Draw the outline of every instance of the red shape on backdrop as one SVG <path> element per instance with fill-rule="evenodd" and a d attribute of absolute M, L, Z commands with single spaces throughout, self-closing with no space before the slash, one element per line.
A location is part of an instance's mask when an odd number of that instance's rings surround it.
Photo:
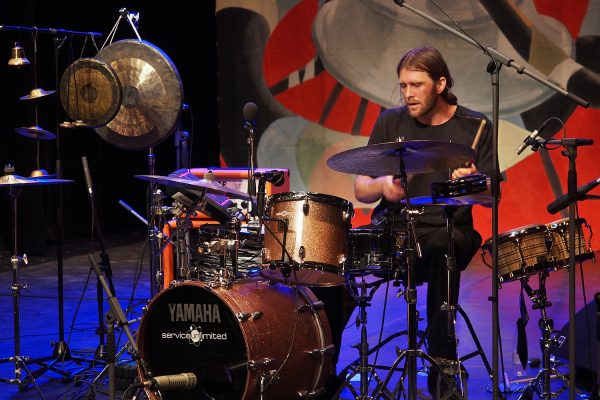
<path fill-rule="evenodd" d="M 574 39 L 578 37 L 580 28 L 588 7 L 588 0 L 568 1 L 544 0 L 534 0 L 535 5 L 538 13 L 552 17 L 563 23 L 569 31 Z"/>
<path fill-rule="evenodd" d="M 318 3 L 314 0 L 304 0 L 292 8 L 279 22 L 270 36 L 265 49 L 263 67 L 266 84 L 270 87 L 284 79 L 293 72 L 298 70 L 315 58 L 316 52 L 312 40 L 312 23 L 318 11 Z"/>

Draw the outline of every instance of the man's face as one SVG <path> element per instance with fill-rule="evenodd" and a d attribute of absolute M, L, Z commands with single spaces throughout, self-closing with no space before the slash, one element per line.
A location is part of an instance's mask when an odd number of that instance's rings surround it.
<path fill-rule="evenodd" d="M 399 79 L 399 83 L 402 96 L 407 109 L 410 116 L 414 118 L 425 116 L 432 111 L 438 100 L 440 94 L 445 86 L 445 78 L 443 77 L 437 81 L 433 81 L 429 75 L 425 72 L 403 68 L 400 70 Z"/>

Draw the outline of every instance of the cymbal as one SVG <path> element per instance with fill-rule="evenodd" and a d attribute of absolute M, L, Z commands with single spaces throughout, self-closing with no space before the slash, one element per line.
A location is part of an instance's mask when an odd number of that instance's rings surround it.
<path fill-rule="evenodd" d="M 30 127 L 24 127 L 16 128 L 15 131 L 18 134 L 29 138 L 43 140 L 51 140 L 56 138 L 56 135 L 50 132 L 45 130 L 38 126 L 32 126 Z"/>
<path fill-rule="evenodd" d="M 115 116 L 121 107 L 122 93 L 121 84 L 114 71 L 106 62 L 93 58 L 82 58 L 77 60 L 68 67 L 63 74 L 60 85 L 60 97 L 63 108 L 69 117 L 75 121 L 80 121 L 90 127 L 96 127 L 108 124 Z"/>
<path fill-rule="evenodd" d="M 49 90 L 47 91 L 41 88 L 33 88 L 28 95 L 23 96 L 18 99 L 20 100 L 34 100 L 55 93 L 55 90 Z"/>
<path fill-rule="evenodd" d="M 183 101 L 183 86 L 176 68 L 170 59 L 159 49 L 149 43 L 130 39 L 115 42 L 103 48 L 95 57 L 110 65 L 119 79 L 123 92 L 122 103 L 116 117 L 105 126 L 95 128 L 96 133 L 109 143 L 118 147 L 129 150 L 146 150 L 157 145 L 171 134 L 179 122 Z"/>
<path fill-rule="evenodd" d="M 414 174 L 430 172 L 449 168 L 453 168 L 475 159 L 476 151 L 467 146 L 449 142 L 426 140 L 416 140 L 410 141 L 392 142 L 370 145 L 341 152 L 330 157 L 327 161 L 328 167 L 341 172 L 370 176 L 374 177 L 399 174 L 399 164 L 401 154 L 404 161 L 406 172 Z"/>
<path fill-rule="evenodd" d="M 209 193 L 238 199 L 249 200 L 250 198 L 248 194 L 238 190 L 223 186 L 215 182 L 204 179 L 194 180 L 185 179 L 168 176 L 148 175 L 135 175 L 136 178 L 155 183 L 182 189 L 194 190 L 199 191 L 204 190 Z"/>
<path fill-rule="evenodd" d="M 422 196 L 409 198 L 412 206 L 462 206 L 490 204 L 493 200 L 491 195 L 485 194 L 473 194 L 457 197 L 437 198 L 433 198 L 430 196 Z M 402 203 L 406 204 L 406 201 L 402 199 Z"/>
<path fill-rule="evenodd" d="M 56 179 L 48 178 L 44 177 L 40 178 L 26 178 L 18 175 L 14 175 L 8 174 L 0 177 L 0 186 L 34 186 L 55 184 L 72 183 L 72 180 Z"/>

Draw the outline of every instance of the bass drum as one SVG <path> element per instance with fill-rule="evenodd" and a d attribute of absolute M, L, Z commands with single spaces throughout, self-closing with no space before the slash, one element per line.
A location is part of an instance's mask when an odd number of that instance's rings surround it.
<path fill-rule="evenodd" d="M 239 280 L 227 287 L 211 287 L 209 283 L 187 281 L 173 282 L 169 288 L 162 291 L 150 302 L 140 325 L 138 343 L 142 358 L 153 376 L 158 376 L 192 372 L 197 376 L 197 386 L 192 389 L 167 391 L 161 394 L 165 400 L 211 399 L 220 400 L 247 399 L 293 399 L 321 392 L 332 366 L 333 347 L 328 321 L 316 298 L 308 288 L 302 287 L 293 288 L 279 283 L 274 284 L 256 278 Z M 141 379 L 147 378 L 138 364 Z M 156 395 L 148 391 L 150 399 L 157 399 Z"/>

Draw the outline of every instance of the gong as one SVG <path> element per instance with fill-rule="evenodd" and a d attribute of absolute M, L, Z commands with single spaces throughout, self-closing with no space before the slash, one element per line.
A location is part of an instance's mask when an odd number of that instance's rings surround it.
<path fill-rule="evenodd" d="M 93 128 L 106 142 L 121 148 L 131 150 L 143 150 L 156 146 L 170 135 L 178 124 L 183 102 L 183 87 L 176 67 L 166 54 L 152 44 L 130 39 L 115 42 L 103 48 L 95 57 L 110 66 L 120 82 L 122 93 L 120 105 L 117 114 L 105 126 Z"/>
<path fill-rule="evenodd" d="M 81 120 L 87 127 L 96 127 L 105 125 L 113 119 L 119 110 L 121 103 L 122 92 L 120 82 L 112 68 L 103 61 L 93 58 L 81 58 L 70 65 L 63 74 L 60 85 L 60 97 L 62 105 L 67 115 L 74 121 Z"/>

